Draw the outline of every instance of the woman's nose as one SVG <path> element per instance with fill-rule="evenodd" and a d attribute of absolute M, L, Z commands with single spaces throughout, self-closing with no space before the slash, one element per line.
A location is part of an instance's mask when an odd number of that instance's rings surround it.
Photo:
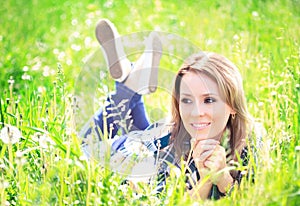
<path fill-rule="evenodd" d="M 192 109 L 191 114 L 194 116 L 203 116 L 205 113 L 205 109 L 204 105 L 200 103 L 196 103 Z"/>

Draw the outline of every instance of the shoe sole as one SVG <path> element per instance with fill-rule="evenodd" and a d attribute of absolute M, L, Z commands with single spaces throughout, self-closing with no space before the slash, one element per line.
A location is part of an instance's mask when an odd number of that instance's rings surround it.
<path fill-rule="evenodd" d="M 102 20 L 97 24 L 96 29 L 96 37 L 98 41 L 104 50 L 108 61 L 109 71 L 112 78 L 117 79 L 121 78 L 123 75 L 123 71 L 120 62 L 120 57 L 118 56 L 115 39 L 116 35 L 112 28 L 114 26 L 105 20 Z"/>
<path fill-rule="evenodd" d="M 149 92 L 155 92 L 157 88 L 157 84 L 158 72 L 159 65 L 162 54 L 162 46 L 161 42 L 158 37 L 154 37 L 153 40 L 152 45 L 153 51 L 152 60 L 152 64 L 151 73 L 149 81 Z"/>

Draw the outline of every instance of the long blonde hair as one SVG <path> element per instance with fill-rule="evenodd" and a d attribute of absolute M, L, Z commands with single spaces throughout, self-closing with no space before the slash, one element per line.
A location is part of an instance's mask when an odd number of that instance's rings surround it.
<path fill-rule="evenodd" d="M 217 83 L 219 90 L 225 101 L 236 113 L 234 119 L 231 115 L 228 121 L 226 127 L 229 131 L 229 139 L 230 151 L 232 158 L 236 159 L 235 152 L 241 153 L 242 148 L 246 145 L 245 140 L 248 134 L 248 127 L 250 127 L 251 117 L 248 112 L 246 102 L 242 81 L 242 78 L 238 69 L 232 62 L 223 56 L 215 53 L 202 52 L 200 53 L 194 54 L 185 60 L 178 72 L 175 79 L 175 84 L 172 93 L 172 121 L 175 125 L 172 131 L 172 136 L 171 141 L 174 145 L 175 151 L 177 158 L 184 156 L 186 156 L 190 148 L 186 148 L 186 142 L 190 140 L 190 136 L 183 125 L 180 115 L 179 110 L 180 87 L 182 78 L 187 72 L 201 73 L 206 75 Z"/>

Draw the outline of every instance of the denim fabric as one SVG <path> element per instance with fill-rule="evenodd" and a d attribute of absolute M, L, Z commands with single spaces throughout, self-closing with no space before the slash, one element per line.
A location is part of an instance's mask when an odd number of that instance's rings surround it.
<path fill-rule="evenodd" d="M 142 96 L 136 93 L 127 87 L 123 83 L 116 82 L 115 87 L 116 87 L 116 91 L 107 97 L 107 105 L 103 108 L 101 108 L 95 113 L 94 118 L 95 128 L 93 128 L 100 139 L 102 139 L 103 131 L 106 130 L 109 132 L 109 137 L 113 138 L 120 129 L 123 134 L 136 130 L 144 130 L 150 125 L 143 101 Z M 84 135 L 85 137 L 91 133 L 92 128 L 89 128 Z M 105 118 L 107 127 L 105 128 L 104 120 Z"/>

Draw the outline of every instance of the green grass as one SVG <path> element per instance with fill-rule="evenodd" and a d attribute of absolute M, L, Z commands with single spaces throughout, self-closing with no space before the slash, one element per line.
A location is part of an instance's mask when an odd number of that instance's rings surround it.
<path fill-rule="evenodd" d="M 126 35 L 137 32 L 154 30 L 174 34 L 203 50 L 213 51 L 225 55 L 238 66 L 243 76 L 249 109 L 254 117 L 263 123 L 268 133 L 264 140 L 270 145 L 260 153 L 260 163 L 256 169 L 256 180 L 253 184 L 246 180 L 241 184 L 241 190 L 233 192 L 231 196 L 217 201 L 206 201 L 205 205 L 300 205 L 300 151 L 295 148 L 300 145 L 299 128 L 300 106 L 299 102 L 300 84 L 300 49 L 299 40 L 300 0 L 248 1 L 155 1 L 151 2 L 135 1 L 43 1 L 32 1 L 4 1 L 0 9 L 0 51 L 0 76 L 1 122 L 17 126 L 22 132 L 22 139 L 14 145 L 7 145 L 0 141 L 0 199 L 1 205 L 9 204 L 14 205 L 92 205 L 96 204 L 129 205 L 175 205 L 204 203 L 199 200 L 192 200 L 184 193 L 182 179 L 171 178 L 166 192 L 158 198 L 150 193 L 152 187 L 142 183 L 135 189 L 121 185 L 122 178 L 105 169 L 97 166 L 97 161 L 86 162 L 82 157 L 74 124 L 76 106 L 72 94 L 83 88 L 98 98 L 103 97 L 107 85 L 110 90 L 111 79 L 99 80 L 97 75 L 101 67 L 105 72 L 105 66 L 94 33 L 95 25 L 100 18 L 108 18 L 115 23 L 121 34 Z M 145 96 L 146 105 L 152 121 L 163 117 L 168 111 L 164 98 L 169 94 L 163 87 L 151 96 Z M 176 71 L 185 53 L 180 49 L 182 45 L 175 43 L 174 63 L 169 55 L 162 58 L 162 67 L 172 72 Z M 52 145 L 48 142 L 40 143 L 33 138 L 44 133 L 57 144 Z M 93 100 L 85 119 L 100 105 Z M 90 80 L 90 84 L 78 85 L 81 76 Z M 11 76 L 15 84 L 7 83 Z M 29 75 L 31 80 L 26 80 L 24 74 Z M 167 55 L 169 47 L 163 47 Z"/>

